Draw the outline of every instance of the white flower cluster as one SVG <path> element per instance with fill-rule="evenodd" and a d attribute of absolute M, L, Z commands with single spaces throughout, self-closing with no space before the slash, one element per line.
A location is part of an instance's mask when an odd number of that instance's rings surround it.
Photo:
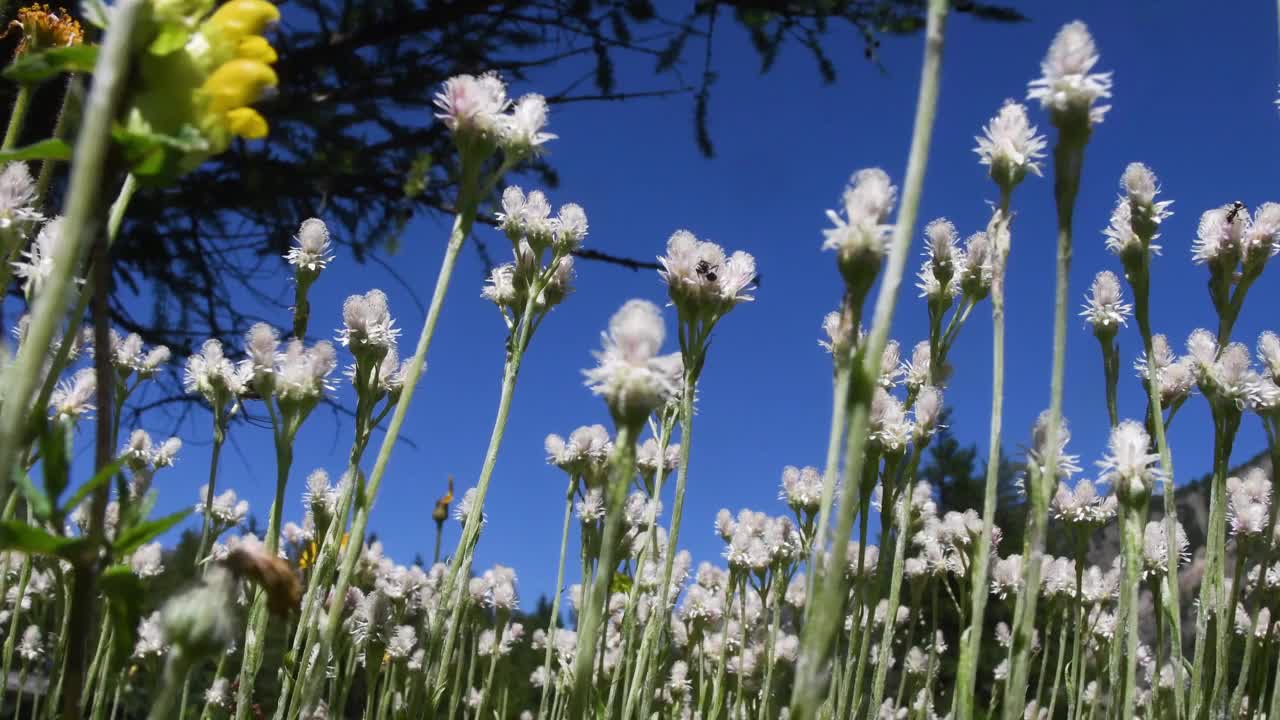
<path fill-rule="evenodd" d="M 669 294 L 683 321 L 704 318 L 714 321 L 742 302 L 752 301 L 756 269 L 755 258 L 750 254 L 739 250 L 727 255 L 721 246 L 713 242 L 700 240 L 687 230 L 677 230 L 668 240 L 665 254 L 657 259 L 662 268 L 658 273 L 667 285 Z"/>
<path fill-rule="evenodd" d="M 435 105 L 440 111 L 436 116 L 452 131 L 460 146 L 464 147 L 474 141 L 500 146 L 507 153 L 517 157 L 540 152 L 542 145 L 557 136 L 544 131 L 547 123 L 547 106 L 543 96 L 529 93 L 513 103 L 508 98 L 506 85 L 495 72 L 477 76 L 463 74 L 449 78 L 435 98 Z"/>
<path fill-rule="evenodd" d="M 682 382 L 683 366 L 680 354 L 658 355 L 665 338 L 665 326 L 660 310 L 652 303 L 641 300 L 630 300 L 610 320 L 608 332 L 602 334 L 603 350 L 595 353 L 598 363 L 597 367 L 584 371 L 588 386 L 595 394 L 603 397 L 615 417 L 641 422 L 654 410 L 664 405 L 678 392 Z"/>

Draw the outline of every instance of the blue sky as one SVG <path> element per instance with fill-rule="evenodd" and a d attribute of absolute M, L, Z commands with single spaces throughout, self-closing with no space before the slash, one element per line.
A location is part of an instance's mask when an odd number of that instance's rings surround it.
<path fill-rule="evenodd" d="M 817 345 L 821 317 L 839 301 L 842 286 L 831 255 L 820 251 L 821 231 L 852 171 L 879 165 L 901 184 L 919 75 L 921 37 L 882 39 L 883 73 L 863 59 L 861 42 L 851 31 L 836 32 L 826 44 L 840 74 L 836 85 L 823 86 L 809 55 L 788 46 L 770 74 L 764 75 L 744 33 L 721 22 L 710 123 L 718 157 L 704 160 L 694 148 L 690 97 L 554 108 L 551 159 L 562 180 L 550 200 L 581 203 L 592 224 L 587 246 L 615 254 L 653 258 L 676 228 L 755 255 L 765 280 L 755 302 L 735 309 L 718 327 L 702 382 L 681 544 L 699 560 L 719 561 L 722 545 L 711 526 L 719 507 L 785 512 L 776 495 L 783 466 L 822 463 L 829 424 L 830 359 Z M 983 24 L 961 14 L 949 22 L 937 125 L 910 266 L 918 266 L 922 224 L 945 215 L 966 235 L 984 227 L 995 191 L 973 152 L 973 137 L 1006 97 L 1022 98 L 1057 27 L 1077 17 L 1089 23 L 1102 54 L 1101 69 L 1115 71 L 1114 106 L 1088 147 L 1077 213 L 1065 410 L 1087 471 L 1104 450 L 1107 426 L 1098 345 L 1076 313 L 1095 271 L 1120 268 L 1101 238 L 1125 164 L 1138 159 L 1155 169 L 1176 214 L 1165 223 L 1153 280 L 1154 325 L 1179 347 L 1191 329 L 1216 323 L 1205 289 L 1206 272 L 1189 258 L 1200 212 L 1239 199 L 1251 207 L 1280 199 L 1275 173 L 1280 161 L 1275 7 L 1263 2 L 1213 11 L 1188 3 L 1031 3 L 1024 25 Z M 499 562 L 516 568 L 527 603 L 553 587 L 565 478 L 544 462 L 543 437 L 609 419 L 604 404 L 584 389 L 581 377 L 610 315 L 628 298 L 665 302 L 665 289 L 655 274 L 582 262 L 575 293 L 544 322 L 524 366 L 486 507 L 489 520 L 475 557 L 477 570 Z M 483 266 L 468 250 L 458 265 L 423 380 L 407 417 L 404 443 L 394 453 L 370 525 L 400 563 L 431 552 L 434 534 L 429 512 L 450 473 L 464 490 L 478 475 L 498 399 L 505 330 L 496 309 L 479 297 Z M 1016 192 L 1010 277 L 1005 447 L 1016 450 L 1049 397 L 1055 221 L 1050 180 L 1031 177 Z M 945 394 L 961 442 L 986 443 L 990 387 L 990 305 L 974 311 L 951 356 L 956 372 Z M 342 257 L 327 270 L 313 290 L 312 332 L 339 327 L 341 299 L 374 286 L 386 290 L 410 348 L 423 318 L 407 291 L 380 268 Z M 235 426 L 218 482 L 248 498 L 264 524 L 275 479 L 269 430 Z M 299 434 L 286 517 L 300 521 L 303 478 L 315 467 L 342 471 L 352 429 L 321 409 Z M 429 297 L 447 234 L 446 219 L 425 216 L 412 224 L 392 262 L 423 299 Z M 208 470 L 207 416 L 181 428 L 187 444 L 177 467 L 158 477 L 161 511 L 193 502 Z M 1179 483 L 1208 471 L 1213 437 L 1203 399 L 1196 397 L 1181 412 L 1170 435 Z M 1276 327 L 1280 270 L 1270 268 L 1252 290 L 1234 337 L 1252 346 L 1260 330 Z M 1140 417 L 1145 401 L 1129 367 L 1140 343 L 1132 326 L 1121 333 L 1121 415 Z M 893 333 L 907 349 L 927 334 L 925 306 L 905 284 Z M 649 60 L 619 59 L 621 86 L 653 87 Z M 511 89 L 515 94 L 557 88 L 582 68 L 563 68 Z M 1263 448 L 1257 419 L 1247 418 L 1236 446 L 1237 461 Z M 501 258 L 506 241 L 484 227 L 491 251 Z M 1053 137 L 1047 117 L 1035 107 L 1031 118 Z M 450 520 L 445 542 L 456 540 L 459 528 Z"/>

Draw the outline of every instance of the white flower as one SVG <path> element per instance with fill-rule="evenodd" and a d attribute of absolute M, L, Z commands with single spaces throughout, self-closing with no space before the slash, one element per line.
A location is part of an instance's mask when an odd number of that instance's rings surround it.
<path fill-rule="evenodd" d="M 659 309 L 652 303 L 641 300 L 630 300 L 610 320 L 608 332 L 602 334 L 603 350 L 595 353 L 598 363 L 597 367 L 584 371 L 588 385 L 594 394 L 603 396 L 615 415 L 642 419 L 676 393 L 682 372 L 679 354 L 657 356 L 665 337 L 665 325 Z"/>
<path fill-rule="evenodd" d="M 1120 327 L 1127 324 L 1126 320 L 1132 311 L 1132 306 L 1124 302 L 1119 280 L 1112 271 L 1102 271 L 1096 275 L 1082 312 L 1080 313 L 1093 328 L 1095 333 L 1104 336 L 1114 335 Z"/>
<path fill-rule="evenodd" d="M 297 244 L 289 248 L 285 256 L 286 261 L 297 268 L 297 272 L 314 274 L 324 269 L 333 258 L 331 251 L 330 233 L 324 222 L 318 218 L 309 218 L 301 223 L 295 239 Z"/>
<path fill-rule="evenodd" d="M 1280 338 L 1274 332 L 1266 331 L 1260 335 L 1257 344 L 1257 356 L 1259 360 L 1273 379 L 1280 380 Z"/>
<path fill-rule="evenodd" d="M 203 344 L 199 353 L 191 355 L 187 362 L 184 373 L 184 388 L 187 393 L 200 394 L 212 405 L 220 409 L 224 394 L 229 392 L 233 396 L 240 394 L 244 389 L 243 379 L 234 364 L 225 356 L 221 342 L 216 339 L 208 339 Z"/>
<path fill-rule="evenodd" d="M 714 318 L 721 316 L 738 304 L 755 299 L 749 293 L 754 287 L 756 268 L 754 256 L 740 250 L 727 257 L 723 248 L 716 243 L 699 240 L 688 230 L 677 230 L 668 240 L 666 254 L 657 258 L 662 268 L 658 273 L 667 285 L 672 302 L 683 313 L 688 312 L 695 316 L 705 313 Z"/>
<path fill-rule="evenodd" d="M 336 352 L 329 342 L 322 340 L 307 349 L 300 340 L 295 338 L 290 341 L 280 359 L 277 370 L 277 381 L 274 389 L 277 396 L 282 402 L 292 402 L 313 401 L 319 398 L 324 391 L 332 388 L 328 378 L 336 366 Z"/>
<path fill-rule="evenodd" d="M 866 168 L 854 173 L 843 194 L 843 216 L 832 209 L 826 212 L 834 227 L 823 231 L 825 239 L 822 249 L 836 251 L 842 262 L 868 259 L 877 263 L 885 251 L 893 226 L 886 223 L 896 201 L 897 188 L 892 184 L 887 173 L 878 168 Z"/>
<path fill-rule="evenodd" d="M 1148 578 L 1156 578 L 1166 576 L 1168 569 L 1168 547 L 1164 520 L 1148 522 L 1144 529 L 1143 546 L 1143 560 L 1144 566 L 1143 577 Z M 1190 558 L 1188 537 L 1182 524 L 1178 521 L 1175 525 L 1176 555 L 1180 565 L 1188 562 Z"/>
<path fill-rule="evenodd" d="M 38 294 L 54 269 L 54 263 L 62 242 L 63 232 L 63 218 L 59 216 L 44 224 L 30 246 L 21 253 L 22 260 L 11 263 L 15 275 L 23 280 L 22 284 L 24 295 L 30 300 Z"/>
<path fill-rule="evenodd" d="M 983 129 L 983 136 L 975 138 L 978 146 L 973 150 L 980 155 L 980 164 L 989 166 L 992 178 L 1002 186 L 1011 186 L 1021 181 L 1028 171 L 1041 176 L 1039 160 L 1043 158 L 1046 141 L 1044 137 L 1036 134 L 1036 128 L 1029 123 L 1025 106 L 1010 99 L 1005 101 L 998 113 Z"/>
<path fill-rule="evenodd" d="M 1247 259 L 1254 259 L 1261 260 L 1276 254 L 1280 249 L 1280 203 L 1269 202 L 1264 204 L 1256 209 L 1251 224 L 1243 235 L 1243 248 Z"/>
<path fill-rule="evenodd" d="M 43 653 L 42 633 L 39 627 L 35 625 L 30 625 L 24 631 L 19 642 L 16 647 L 18 655 L 25 661 L 29 663 L 37 661 L 42 657 Z"/>
<path fill-rule="evenodd" d="M 141 621 L 137 631 L 137 639 L 133 653 L 133 658 L 144 659 L 151 656 L 159 656 L 164 654 L 169 648 L 160 624 L 161 613 L 157 610 Z"/>
<path fill-rule="evenodd" d="M 1010 596 L 1016 596 L 1022 586 L 1022 559 L 1020 555 L 1015 554 L 1007 557 L 998 559 L 991 570 L 991 592 L 999 598 L 1004 599 Z"/>
<path fill-rule="evenodd" d="M 135 551 L 129 560 L 130 566 L 135 574 L 142 578 L 153 577 L 163 572 L 164 568 L 162 561 L 162 546 L 158 543 L 151 543 L 142 546 Z"/>
<path fill-rule="evenodd" d="M 851 324 L 844 321 L 842 313 L 833 311 L 825 315 L 822 322 L 822 327 L 827 339 L 819 339 L 818 344 L 829 353 L 838 358 L 844 357 L 853 343 L 853 329 Z"/>
<path fill-rule="evenodd" d="M 0 174 L 0 230 L 16 229 L 20 233 L 24 233 L 28 227 L 42 219 L 40 213 L 35 209 L 33 204 L 36 198 L 36 187 L 27 165 L 23 162 L 11 162 L 6 164 Z"/>
<path fill-rule="evenodd" d="M 1138 241 L 1137 249 L 1141 249 L 1142 242 L 1155 254 L 1159 254 L 1160 247 L 1150 242 L 1159 237 L 1158 228 L 1163 221 L 1172 214 L 1168 209 L 1172 201 L 1155 201 L 1155 197 L 1160 191 L 1155 174 L 1142 163 L 1134 162 L 1127 166 L 1122 176 L 1121 185 L 1126 194 L 1128 202 L 1128 219 L 1130 228 Z M 1113 250 L 1116 254 L 1120 254 L 1119 250 Z"/>
<path fill-rule="evenodd" d="M 514 284 L 516 267 L 514 263 L 506 263 L 492 268 L 486 284 L 482 289 L 481 297 L 501 307 L 511 307 L 516 303 L 517 297 L 516 289 Z"/>
<path fill-rule="evenodd" d="M 501 142 L 507 151 L 515 154 L 538 153 L 545 142 L 557 138 L 557 136 L 543 131 L 547 123 L 547 106 L 544 96 L 537 94 L 526 94 L 516 102 L 509 115 L 504 115 L 500 126 Z"/>
<path fill-rule="evenodd" d="M 1250 223 L 1249 213 L 1240 203 L 1233 203 L 1209 210 L 1202 214 L 1197 230 L 1197 237 L 1193 244 L 1193 259 L 1197 264 L 1214 263 L 1224 260 L 1232 270 L 1244 247 L 1244 237 Z"/>
<path fill-rule="evenodd" d="M 1156 467 L 1160 455 L 1150 452 L 1150 437 L 1140 421 L 1127 420 L 1112 429 L 1109 438 L 1107 456 L 1096 464 L 1103 470 L 1099 481 L 1111 483 L 1121 497 L 1140 498 L 1150 493 L 1156 480 L 1163 477 L 1162 471 Z"/>
<path fill-rule="evenodd" d="M 392 658 L 401 659 L 409 657 L 417 643 L 415 627 L 408 625 L 396 626 L 395 632 L 387 644 L 387 652 Z"/>
<path fill-rule="evenodd" d="M 386 350 L 394 346 L 400 331 L 394 327 L 394 320 L 390 314 L 386 295 L 380 289 L 373 289 L 362 295 L 351 295 L 343 302 L 343 327 L 339 332 L 337 338 L 344 347 L 350 347 L 353 353 L 368 347 Z"/>
<path fill-rule="evenodd" d="M 1048 469 L 1046 465 L 1053 441 L 1049 436 L 1050 411 L 1046 410 L 1039 415 L 1032 431 L 1032 446 L 1027 451 L 1027 459 L 1042 475 L 1047 473 Z M 1069 476 L 1080 471 L 1079 456 L 1065 452 L 1071 436 L 1066 418 L 1059 418 L 1056 446 L 1056 463 L 1057 479 Z"/>
<path fill-rule="evenodd" d="M 54 417 L 63 417 L 75 419 L 83 416 L 95 409 L 93 402 L 96 395 L 96 374 L 92 368 L 82 368 L 69 379 L 58 382 L 50 396 L 49 405 Z"/>
<path fill-rule="evenodd" d="M 1111 97 L 1112 73 L 1092 73 L 1099 59 L 1094 41 L 1084 22 L 1074 21 L 1063 26 L 1056 35 L 1047 54 L 1041 64 L 1042 76 L 1029 83 L 1028 99 L 1039 100 L 1043 108 L 1050 110 L 1056 125 L 1061 125 L 1064 121 L 1083 122 L 1088 126 L 1101 122 L 1110 106 L 1095 106 L 1096 101 Z"/>
<path fill-rule="evenodd" d="M 1117 499 L 1113 494 L 1099 495 L 1094 483 L 1088 479 L 1080 479 L 1073 490 L 1061 481 L 1051 502 L 1051 510 L 1056 518 L 1068 523 L 1080 525 L 1100 525 L 1115 517 L 1117 510 Z"/>
<path fill-rule="evenodd" d="M 502 132 L 506 123 L 504 114 L 509 105 L 505 85 L 496 73 L 488 73 L 478 77 L 465 74 L 452 77 L 445 81 L 443 88 L 435 97 L 435 105 L 442 111 L 435 115 L 457 136 L 464 136 L 473 132 L 492 137 Z"/>
<path fill-rule="evenodd" d="M 195 505 L 194 510 L 199 513 L 204 513 L 207 501 L 210 506 L 210 514 L 215 521 L 228 526 L 239 524 L 248 515 L 249 505 L 247 501 L 239 500 L 235 491 L 230 488 L 208 502 L 208 485 L 203 485 L 199 491 L 199 502 Z"/>
<path fill-rule="evenodd" d="M 811 513 L 817 511 L 821 505 L 823 485 L 823 476 L 817 468 L 808 465 L 802 469 L 792 466 L 788 466 L 783 469 L 779 498 L 796 510 L 801 510 Z"/>
<path fill-rule="evenodd" d="M 205 703 L 216 707 L 229 708 L 232 700 L 230 679 L 223 677 L 217 677 L 212 682 L 209 688 L 207 688 L 204 694 Z"/>
<path fill-rule="evenodd" d="M 476 502 L 477 489 L 473 487 L 467 490 L 455 508 L 454 512 L 454 516 L 457 521 L 465 526 Z M 480 524 L 482 528 L 487 522 L 487 516 L 481 509 L 480 516 Z"/>

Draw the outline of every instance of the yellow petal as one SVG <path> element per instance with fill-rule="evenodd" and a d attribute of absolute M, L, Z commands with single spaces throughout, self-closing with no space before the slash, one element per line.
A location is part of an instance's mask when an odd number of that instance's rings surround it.
<path fill-rule="evenodd" d="M 280 14 L 275 5 L 265 0 L 231 0 L 218 8 L 208 19 L 207 24 L 217 29 L 226 37 L 234 42 L 246 36 L 260 35 L 267 26 L 279 20 Z"/>
<path fill-rule="evenodd" d="M 242 107 L 226 112 L 226 119 L 228 130 L 234 134 L 249 140 L 261 139 L 267 136 L 268 130 L 268 124 L 261 114 L 248 107 Z"/>
<path fill-rule="evenodd" d="M 258 61 L 246 59 L 234 59 L 218 67 L 203 83 L 202 88 L 209 98 L 209 110 L 218 113 L 246 106 L 259 99 L 266 88 L 275 86 L 278 82 L 275 72 L 266 64 Z"/>
<path fill-rule="evenodd" d="M 276 62 L 278 57 L 275 51 L 266 39 L 259 35 L 254 35 L 244 38 L 239 44 L 236 55 L 244 59 L 255 60 L 267 64 L 272 64 Z"/>

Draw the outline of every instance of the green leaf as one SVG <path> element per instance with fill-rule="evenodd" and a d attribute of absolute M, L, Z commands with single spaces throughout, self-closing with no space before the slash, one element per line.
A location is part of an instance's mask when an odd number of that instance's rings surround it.
<path fill-rule="evenodd" d="M 70 160 L 72 152 L 71 147 L 63 140 L 56 138 L 50 138 L 24 147 L 6 151 L 0 151 L 0 162 L 31 160 Z"/>
<path fill-rule="evenodd" d="M 162 25 L 154 40 L 148 48 L 148 52 L 154 55 L 161 56 L 169 54 L 183 47 L 188 41 L 192 34 L 185 28 L 178 24 Z"/>
<path fill-rule="evenodd" d="M 68 511 L 75 508 L 86 498 L 98 488 L 107 484 L 110 480 L 119 470 L 124 458 L 117 457 L 101 469 L 88 481 L 79 487 L 70 497 L 65 506 Z"/>
<path fill-rule="evenodd" d="M 169 530 L 183 520 L 191 513 L 191 509 L 184 509 L 159 519 L 140 523 L 121 532 L 114 543 L 113 548 L 116 555 L 121 557 L 129 555 L 139 547 Z"/>
<path fill-rule="evenodd" d="M 73 559 L 88 546 L 90 541 L 86 538 L 70 538 L 56 535 L 19 521 L 0 521 L 0 550 L 14 550 L 26 553 L 60 557 L 67 559 Z"/>
<path fill-rule="evenodd" d="M 98 50 L 96 45 L 82 44 L 65 47 L 60 47 L 25 53 L 11 64 L 2 74 L 11 81 L 27 84 L 39 83 L 61 73 L 91 72 L 97 60 Z"/>
<path fill-rule="evenodd" d="M 113 657 L 119 662 L 125 660 L 134 649 L 136 631 L 142 616 L 142 610 L 145 592 L 141 579 L 126 564 L 118 564 L 105 569 L 99 579 L 99 588 L 108 600 L 107 607 L 113 627 Z"/>

